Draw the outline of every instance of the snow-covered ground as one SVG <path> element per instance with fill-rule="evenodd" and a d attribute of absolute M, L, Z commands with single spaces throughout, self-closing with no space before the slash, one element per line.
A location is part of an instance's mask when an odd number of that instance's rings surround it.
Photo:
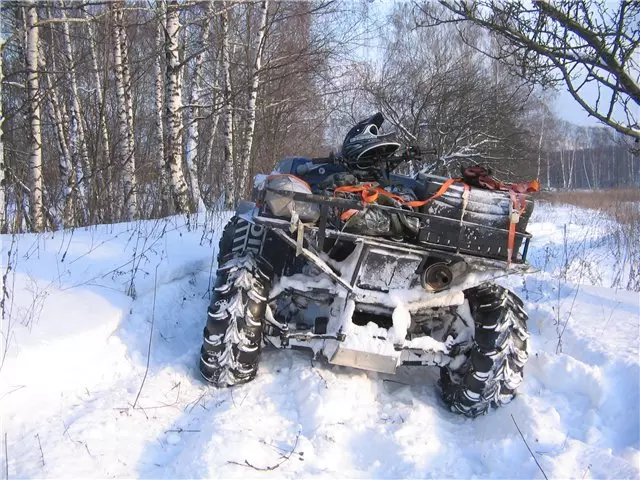
<path fill-rule="evenodd" d="M 504 279 L 524 299 L 530 315 L 531 355 L 519 396 L 509 405 L 473 421 L 447 411 L 436 389 L 437 368 L 401 368 L 396 377 L 329 365 L 302 351 L 265 351 L 256 381 L 230 390 L 215 390 L 202 383 L 196 369 L 210 286 L 213 250 L 225 218 L 180 218 L 87 228 L 53 234 L 2 236 L 2 275 L 7 274 L 6 321 L 2 324 L 4 361 L 0 373 L 0 408 L 2 419 L 0 466 L 7 465 L 9 478 L 42 477 L 101 478 L 111 477 L 174 478 L 285 477 L 407 478 L 452 477 L 543 478 L 516 427 L 516 423 L 548 478 L 638 478 L 640 474 L 640 426 L 639 293 L 611 287 L 620 271 L 607 240 L 606 224 L 593 225 L 593 212 L 540 205 L 529 229 L 536 235 L 529 257 L 541 273 Z M 6 273 L 7 258 L 15 268 Z M 149 360 L 148 375 L 138 396 Z"/>

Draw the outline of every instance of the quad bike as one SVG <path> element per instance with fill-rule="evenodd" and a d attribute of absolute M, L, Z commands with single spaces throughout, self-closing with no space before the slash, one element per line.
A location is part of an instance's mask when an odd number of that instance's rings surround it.
<path fill-rule="evenodd" d="M 306 347 L 324 355 L 330 363 L 391 374 L 401 365 L 440 366 L 443 400 L 453 411 L 474 417 L 511 400 L 523 379 L 523 368 L 527 360 L 527 317 L 520 298 L 493 282 L 497 277 L 529 271 L 525 261 L 531 235 L 524 231 L 534 205 L 527 192 L 535 190 L 535 184 L 509 186 L 492 179 L 487 170 L 476 166 L 467 167 L 459 180 L 422 174 L 412 177 L 393 173 L 399 166 L 418 157 L 419 152 L 412 147 L 400 153 L 400 146 L 378 132 L 384 118 L 378 114 L 357 124 L 346 137 L 341 154 L 318 159 L 287 158 L 279 162 L 273 175 L 258 177 L 252 201 L 242 201 L 222 234 L 218 254 L 218 268 L 201 349 L 200 370 L 205 379 L 220 388 L 248 382 L 256 376 L 263 345 L 285 348 Z"/>

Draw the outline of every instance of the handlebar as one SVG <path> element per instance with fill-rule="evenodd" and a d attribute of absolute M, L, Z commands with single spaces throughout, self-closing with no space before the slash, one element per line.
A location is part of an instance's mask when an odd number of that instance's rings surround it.
<path fill-rule="evenodd" d="M 394 170 L 396 166 L 405 161 L 416 160 L 424 160 L 422 155 L 429 154 L 437 154 L 436 148 L 422 149 L 418 147 L 412 146 L 403 151 L 400 155 L 393 155 L 386 160 L 387 169 Z M 340 155 L 332 152 L 326 157 L 319 157 L 311 158 L 307 164 L 298 167 L 298 173 L 303 174 L 316 168 L 310 165 L 335 164 L 344 163 L 348 169 L 353 166 Z"/>
<path fill-rule="evenodd" d="M 315 165 L 320 164 L 324 164 L 328 163 L 333 164 L 338 163 L 337 161 L 339 157 L 332 152 L 331 152 L 328 157 L 316 157 L 311 159 L 311 163 Z"/>
<path fill-rule="evenodd" d="M 408 148 L 399 156 L 391 157 L 393 159 L 403 161 L 413 159 L 420 159 L 425 154 L 437 154 L 437 150 L 435 148 L 425 149 L 413 146 Z M 313 165 L 323 164 L 331 164 L 340 163 L 342 156 L 332 152 L 326 157 L 317 157 L 309 159 Z"/>

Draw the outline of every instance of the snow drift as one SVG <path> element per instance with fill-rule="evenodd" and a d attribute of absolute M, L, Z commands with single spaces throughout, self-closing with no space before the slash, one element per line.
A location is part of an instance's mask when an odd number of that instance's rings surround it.
<path fill-rule="evenodd" d="M 540 465 L 549 478 L 637 478 L 640 474 L 639 392 L 640 385 L 638 292 L 610 288 L 619 270 L 605 241 L 606 229 L 593 228 L 591 212 L 540 205 L 529 226 L 534 236 L 530 259 L 542 271 L 526 277 L 513 276 L 503 280 L 525 300 L 530 317 L 531 355 L 519 396 L 509 405 L 473 421 L 445 410 L 436 390 L 437 369 L 402 367 L 395 377 L 332 366 L 306 352 L 266 350 L 255 382 L 230 390 L 216 390 L 202 383 L 196 369 L 218 237 L 229 214 L 139 222 L 41 234 L 2 237 L 2 274 L 7 276 L 0 385 L 3 436 L 10 478 L 39 477 L 103 478 L 108 477 L 174 478 L 283 477 L 369 478 L 452 477 L 542 478 L 542 474 L 517 430 L 516 423 Z"/>

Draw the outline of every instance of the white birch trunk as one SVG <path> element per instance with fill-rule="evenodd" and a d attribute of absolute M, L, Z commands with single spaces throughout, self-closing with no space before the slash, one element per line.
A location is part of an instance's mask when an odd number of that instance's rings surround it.
<path fill-rule="evenodd" d="M 159 184 L 160 200 L 159 212 L 161 216 L 165 216 L 169 214 L 169 202 L 164 142 L 163 111 L 164 113 L 164 74 L 161 62 L 161 53 L 164 49 L 165 23 L 165 16 L 164 12 L 163 1 L 157 1 L 157 9 L 159 16 L 156 34 L 156 45 L 157 53 L 154 64 L 155 84 L 155 135 L 157 147 L 156 153 L 159 172 L 158 180 Z"/>
<path fill-rule="evenodd" d="M 131 193 L 131 203 L 133 204 L 134 216 L 138 215 L 137 182 L 135 174 L 136 167 L 135 158 L 135 138 L 132 89 L 128 56 L 128 43 L 126 31 L 126 27 L 124 23 L 124 15 L 122 10 L 122 20 L 120 32 L 122 52 L 122 68 L 124 83 L 124 88 L 128 126 L 127 131 L 128 135 L 127 140 L 127 146 L 131 162 L 127 164 L 126 172 L 126 176 L 130 178 L 130 183 L 132 184 Z M 123 10 L 125 7 L 125 1 L 122 2 Z"/>
<path fill-rule="evenodd" d="M 42 164 L 42 147 L 41 124 L 39 89 L 39 74 L 38 70 L 39 62 L 39 34 L 37 25 L 38 17 L 36 3 L 29 3 L 26 7 L 26 27 L 25 44 L 27 77 L 27 90 L 29 106 L 29 121 L 30 125 L 29 140 L 29 164 L 30 212 L 32 229 L 37 232 L 44 230 L 43 189 Z"/>
<path fill-rule="evenodd" d="M 569 157 L 570 163 L 569 162 L 568 184 L 568 188 L 571 189 L 573 188 L 573 175 L 575 163 L 575 157 L 576 149 L 575 151 L 576 146 L 574 145 L 573 144 L 572 149 L 569 153 Z"/>
<path fill-rule="evenodd" d="M 100 75 L 100 69 L 98 64 L 96 38 L 97 38 L 95 28 L 93 22 L 89 17 L 86 9 L 83 5 L 83 18 L 87 19 L 88 36 L 92 66 L 97 99 L 99 108 L 99 124 L 102 150 L 104 154 L 103 163 L 105 172 L 109 172 L 111 163 L 110 139 L 106 113 L 107 107 L 104 101 L 103 86 L 103 82 Z M 96 182 L 100 190 L 99 194 L 106 196 L 106 201 L 104 206 L 99 207 L 109 211 L 112 195 L 111 183 L 109 180 L 110 174 L 100 172 L 99 168 L 93 173 L 96 177 Z M 96 154 L 99 159 L 98 149 Z"/>
<path fill-rule="evenodd" d="M 546 156 L 547 182 L 547 189 L 550 189 L 551 187 L 550 172 L 551 174 L 549 153 L 548 152 Z"/>
<path fill-rule="evenodd" d="M 80 200 L 81 200 L 80 211 L 82 215 L 81 222 L 86 224 L 88 220 L 88 210 L 87 195 L 86 193 L 88 182 L 84 179 L 91 178 L 91 174 L 88 151 L 80 106 L 71 40 L 69 23 L 64 21 L 63 26 L 65 64 L 65 69 L 71 95 L 70 110 L 70 148 L 72 159 L 72 163 L 75 167 L 76 175 L 76 183 Z M 66 20 L 66 10 L 62 8 L 62 18 Z"/>
<path fill-rule="evenodd" d="M 93 69 L 94 81 L 96 88 L 96 95 L 100 111 L 100 116 L 99 120 L 100 124 L 100 131 L 102 143 L 102 147 L 106 161 L 110 161 L 110 148 L 109 133 L 106 118 L 103 94 L 103 83 L 100 74 L 100 68 L 98 64 L 97 54 L 96 35 L 95 29 L 92 21 L 88 17 L 86 9 L 83 8 L 83 15 L 86 20 L 87 18 L 87 25 L 89 36 L 89 43 L 91 60 Z"/>
<path fill-rule="evenodd" d="M 199 120 L 200 110 L 200 103 L 203 95 L 202 80 L 202 69 L 205 53 L 205 49 L 209 43 L 210 25 L 210 18 L 213 11 L 214 2 L 209 2 L 206 10 L 205 19 L 201 40 L 201 47 L 202 51 L 196 55 L 193 73 L 192 88 L 186 112 L 187 137 L 186 142 L 185 159 L 189 175 L 189 180 L 191 188 L 191 193 L 194 204 L 199 211 L 205 210 L 199 185 L 198 170 Z"/>
<path fill-rule="evenodd" d="M 6 202 L 5 191 L 6 193 L 5 178 L 4 148 L 3 141 L 3 132 L 4 118 L 2 106 L 2 84 L 4 80 L 3 69 L 3 53 L 6 42 L 6 40 L 1 32 L 0 35 L 0 233 L 6 233 L 8 230 L 7 221 L 5 213 L 6 207 Z"/>
<path fill-rule="evenodd" d="M 222 42 L 221 54 L 222 60 L 222 69 L 224 88 L 223 96 L 224 100 L 224 117 L 223 124 L 224 146 L 224 157 L 223 182 L 225 185 L 225 208 L 233 208 L 235 205 L 235 180 L 233 146 L 233 116 L 231 87 L 230 68 L 229 41 L 228 14 L 226 10 L 227 2 L 224 2 L 223 9 L 220 15 Z"/>
<path fill-rule="evenodd" d="M 49 112 L 57 141 L 58 157 L 58 167 L 60 179 L 60 189 L 62 193 L 61 203 L 62 207 L 62 224 L 64 228 L 74 227 L 75 223 L 76 201 L 77 192 L 72 160 L 68 141 L 70 125 L 70 120 L 65 107 L 65 102 L 59 103 L 59 97 L 64 98 L 60 92 L 56 90 L 56 86 L 60 83 L 57 78 L 54 78 L 55 74 L 65 69 L 58 69 L 55 54 L 46 55 L 42 49 L 42 43 L 40 43 L 38 63 L 43 75 L 43 80 L 46 84 L 46 88 L 49 93 L 46 97 L 49 101 Z M 50 29 L 50 44 L 54 45 L 53 31 Z M 51 8 L 47 5 L 47 15 L 52 18 Z"/>
<path fill-rule="evenodd" d="M 545 126 L 545 122 L 546 116 L 542 116 L 541 123 L 538 146 L 537 172 L 536 178 L 539 182 L 540 178 L 542 165 L 542 149 L 543 141 Z"/>
<path fill-rule="evenodd" d="M 65 128 L 69 123 L 63 108 L 58 101 L 58 95 L 54 93 L 48 96 L 50 108 L 50 112 L 57 140 L 58 158 L 58 167 L 60 178 L 60 185 L 62 193 L 62 221 L 65 228 L 73 226 L 75 208 L 74 196 L 75 186 L 74 177 L 71 173 L 72 169 L 72 161 L 67 140 L 67 133 Z M 48 86 L 52 91 L 55 82 L 51 80 L 52 74 L 48 73 L 44 76 L 47 80 Z M 52 55 L 50 63 L 51 71 L 56 73 L 57 67 L 55 60 L 55 56 Z M 44 70 L 48 71 L 45 63 Z"/>
<path fill-rule="evenodd" d="M 191 211 L 188 188 L 184 176 L 182 166 L 182 132 L 183 128 L 182 113 L 183 106 L 181 93 L 179 48 L 178 37 L 180 28 L 178 0 L 171 0 L 167 6 L 165 39 L 166 59 L 166 103 L 168 135 L 167 150 L 167 165 L 169 172 L 169 180 L 176 210 L 180 213 L 186 213 Z"/>
<path fill-rule="evenodd" d="M 590 191 L 592 187 L 591 182 L 589 176 L 589 172 L 586 165 L 586 152 L 587 151 L 583 152 L 582 157 L 583 168 L 586 180 L 587 186 L 587 187 Z"/>
<path fill-rule="evenodd" d="M 563 183 L 563 189 L 567 189 L 567 183 L 565 167 L 564 156 L 564 149 L 563 147 L 560 151 L 560 158 L 561 168 Z"/>
<path fill-rule="evenodd" d="M 219 122 L 220 114 L 216 113 L 213 118 L 213 122 L 211 127 L 209 141 L 207 146 L 205 162 L 204 167 L 205 172 L 210 168 L 211 162 L 213 155 L 215 136 L 217 132 Z M 216 103 L 214 100 L 214 110 L 216 107 Z"/>
<path fill-rule="evenodd" d="M 251 154 L 253 139 L 255 128 L 257 98 L 260 79 L 260 74 L 262 63 L 262 57 L 264 48 L 268 9 L 269 1 L 265 0 L 260 3 L 260 25 L 256 37 L 255 52 L 256 50 L 254 64 L 251 70 L 251 78 L 249 96 L 247 106 L 247 122 L 244 141 L 242 151 L 240 158 L 241 165 L 240 190 L 242 193 L 247 187 L 247 179 L 249 170 L 251 163 Z"/>
<path fill-rule="evenodd" d="M 209 140 L 206 151 L 206 155 L 204 167 L 204 171 L 209 171 L 213 154 L 214 143 L 220 117 L 220 113 L 218 112 L 220 96 L 219 87 L 220 84 L 219 79 L 221 68 L 221 56 L 218 56 L 214 70 L 214 77 L 212 89 L 212 101 L 213 123 L 211 127 Z"/>
<path fill-rule="evenodd" d="M 126 50 L 126 36 L 123 23 L 123 10 L 124 2 L 111 5 L 114 15 L 114 33 L 115 81 L 116 85 L 119 133 L 119 149 L 118 162 L 123 172 L 123 197 L 120 203 L 124 203 L 124 215 L 127 220 L 133 220 L 137 214 L 137 202 L 134 149 L 132 103 L 130 97 L 130 89 Z"/>

